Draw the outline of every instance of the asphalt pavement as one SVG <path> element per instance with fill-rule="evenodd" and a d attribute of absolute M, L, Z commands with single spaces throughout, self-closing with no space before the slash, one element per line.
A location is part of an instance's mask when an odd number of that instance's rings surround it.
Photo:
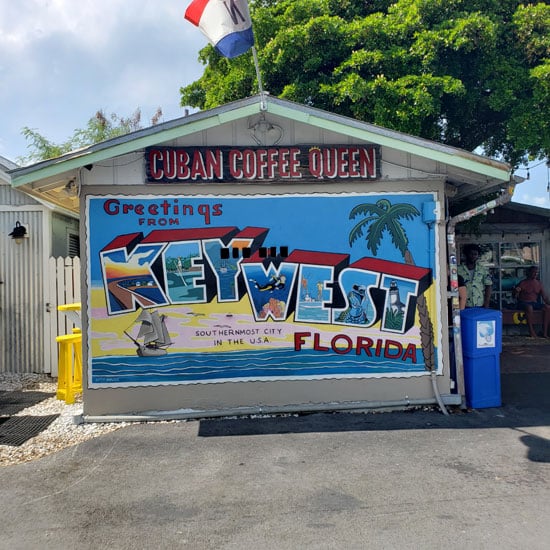
<path fill-rule="evenodd" d="M 436 410 L 381 413 L 335 413 L 134 424 L 30 463 L 0 468 L 0 485 L 2 489 L 0 541 L 1 549 L 178 549 L 426 549 L 453 547 L 484 549 L 547 549 L 550 538 L 550 344 L 520 340 L 505 343 L 501 361 L 502 407 L 453 411 L 448 417 Z"/>

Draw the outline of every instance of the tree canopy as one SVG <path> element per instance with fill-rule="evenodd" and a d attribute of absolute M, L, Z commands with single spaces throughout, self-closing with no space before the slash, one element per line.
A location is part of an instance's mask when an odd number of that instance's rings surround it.
<path fill-rule="evenodd" d="M 550 157 L 550 6 L 543 2 L 526 3 L 514 0 L 251 0 L 250 5 L 261 72 L 265 90 L 273 95 L 472 151 L 481 147 L 485 153 L 517 165 L 529 159 Z M 208 44 L 198 55 L 205 68 L 203 75 L 190 85 L 181 88 L 181 105 L 206 109 L 258 93 L 252 55 L 246 54 L 234 59 L 223 58 Z"/>
<path fill-rule="evenodd" d="M 36 130 L 25 126 L 21 132 L 28 142 L 29 155 L 18 160 L 24 164 L 30 163 L 57 157 L 74 150 L 141 129 L 141 111 L 138 107 L 130 117 L 122 117 L 114 113 L 108 116 L 100 108 L 95 115 L 89 119 L 85 128 L 75 130 L 72 136 L 63 143 L 54 143 Z M 159 106 L 151 120 L 151 125 L 156 125 L 162 117 L 162 111 Z"/>

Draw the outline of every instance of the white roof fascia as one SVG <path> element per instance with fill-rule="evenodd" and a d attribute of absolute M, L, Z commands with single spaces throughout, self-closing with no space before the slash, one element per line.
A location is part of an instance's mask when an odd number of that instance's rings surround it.
<path fill-rule="evenodd" d="M 459 149 L 406 134 L 350 119 L 340 116 L 309 108 L 312 112 L 304 112 L 301 117 L 296 117 L 296 111 L 286 106 L 268 102 L 268 112 L 284 117 L 289 118 L 327 130 L 351 136 L 364 141 L 381 145 L 473 172 L 480 175 L 509 182 L 511 174 L 511 167 L 506 164 Z"/>

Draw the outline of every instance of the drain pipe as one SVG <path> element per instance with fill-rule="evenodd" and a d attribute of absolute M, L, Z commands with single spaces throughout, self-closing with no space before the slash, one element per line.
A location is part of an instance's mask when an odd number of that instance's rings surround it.
<path fill-rule="evenodd" d="M 425 202 L 422 207 L 422 214 L 423 220 L 428 227 L 429 233 L 429 237 L 428 241 L 429 245 L 428 251 L 429 263 L 429 268 L 433 271 L 434 267 L 433 262 L 434 252 L 431 247 L 432 239 L 434 232 L 434 226 L 437 221 L 441 219 L 440 214 L 440 209 L 438 203 L 432 202 Z M 432 362 L 431 366 L 427 364 L 426 365 L 430 372 L 430 377 L 434 395 L 441 411 L 446 416 L 450 415 L 441 397 L 437 383 L 436 371 Z"/>
<path fill-rule="evenodd" d="M 455 232 L 456 224 L 468 220 L 477 215 L 483 214 L 496 207 L 507 203 L 511 201 L 516 183 L 512 178 L 508 183 L 508 188 L 503 190 L 500 196 L 484 204 L 459 214 L 453 217 L 448 221 L 447 228 L 447 248 L 450 282 L 452 297 L 452 325 L 454 348 L 457 390 L 461 399 L 461 408 L 466 409 L 465 398 L 464 368 L 462 351 L 461 322 L 458 295 L 457 253 L 455 237 Z"/>
<path fill-rule="evenodd" d="M 437 385 L 436 374 L 435 369 L 432 368 L 430 371 L 430 376 L 433 389 L 435 397 L 440 409 L 445 416 L 449 416 L 449 413 L 443 402 L 439 389 Z"/>

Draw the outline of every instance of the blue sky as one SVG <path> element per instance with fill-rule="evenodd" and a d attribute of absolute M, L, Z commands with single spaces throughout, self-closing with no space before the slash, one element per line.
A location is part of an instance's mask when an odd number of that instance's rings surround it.
<path fill-rule="evenodd" d="M 70 137 L 76 128 L 82 128 L 98 109 L 121 116 L 129 116 L 139 107 L 146 126 L 158 107 L 162 108 L 164 122 L 184 115 L 184 108 L 179 106 L 179 88 L 196 80 L 202 73 L 203 67 L 197 60 L 199 50 L 207 43 L 198 29 L 183 19 L 183 15 L 191 0 L 163 0 L 159 3 L 148 0 L 2 0 L 0 4 L 0 155 L 14 161 L 28 153 L 26 140 L 21 133 L 23 126 L 35 129 L 53 142 L 61 142 Z M 530 179 L 518 186 L 514 201 L 550 208 L 550 198 L 547 189 L 549 174 L 545 162 L 530 171 Z M 526 170 L 518 170 L 518 175 L 526 177 Z"/>

